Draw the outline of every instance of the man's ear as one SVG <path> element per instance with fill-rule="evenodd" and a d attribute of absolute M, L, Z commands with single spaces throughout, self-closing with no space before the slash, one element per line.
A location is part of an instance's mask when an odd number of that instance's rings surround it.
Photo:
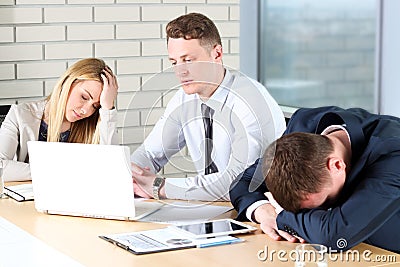
<path fill-rule="evenodd" d="M 330 157 L 329 159 L 328 157 L 327 167 L 329 171 L 330 172 L 334 174 L 334 173 L 345 172 L 346 168 L 346 164 L 344 163 L 343 159 L 342 159 L 338 157 Z"/>
<path fill-rule="evenodd" d="M 221 45 L 217 44 L 212 50 L 211 55 L 214 61 L 217 62 L 222 62 L 223 50 Z"/>

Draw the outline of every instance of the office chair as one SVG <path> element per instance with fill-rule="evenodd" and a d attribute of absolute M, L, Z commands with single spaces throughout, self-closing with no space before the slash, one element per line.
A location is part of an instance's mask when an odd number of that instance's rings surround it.
<path fill-rule="evenodd" d="M 11 105 L 0 105 L 0 127 L 5 118 L 8 112 L 11 107 Z"/>

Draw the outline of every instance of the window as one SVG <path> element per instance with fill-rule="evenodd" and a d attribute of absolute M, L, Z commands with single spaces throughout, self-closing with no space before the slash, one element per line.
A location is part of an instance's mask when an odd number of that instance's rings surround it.
<path fill-rule="evenodd" d="M 376 96 L 375 91 L 375 59 L 377 20 L 377 8 L 375 0 L 289 0 L 285 1 L 277 0 L 260 1 L 259 34 L 259 79 L 267 88 L 280 105 L 295 107 L 314 107 L 328 105 L 336 105 L 344 108 L 353 107 L 361 107 L 371 111 L 375 111 Z"/>

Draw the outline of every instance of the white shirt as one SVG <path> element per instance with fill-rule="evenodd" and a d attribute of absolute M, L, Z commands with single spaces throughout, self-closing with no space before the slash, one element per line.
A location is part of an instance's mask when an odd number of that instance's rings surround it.
<path fill-rule="evenodd" d="M 246 211 L 246 216 L 249 220 L 254 222 L 252 216 L 255 210 L 261 205 L 269 203 L 269 201 L 267 200 L 260 200 L 255 202 L 248 207 Z M 321 135 L 327 135 L 337 130 L 344 130 L 351 144 L 350 136 L 344 125 L 330 125 L 321 132 Z M 283 210 L 282 208 L 278 209 L 280 208 L 276 209 L 276 213 L 278 214 Z"/>
<path fill-rule="evenodd" d="M 143 167 L 150 167 L 157 173 L 169 160 L 174 155 L 186 145 L 198 175 L 186 178 L 166 178 L 165 189 L 167 198 L 204 200 L 208 201 L 219 200 L 229 200 L 229 191 L 230 185 L 234 179 L 264 153 L 265 148 L 283 133 L 285 126 L 284 116 L 278 105 L 263 85 L 238 73 L 226 70 L 225 76 L 221 84 L 206 103 L 214 110 L 213 123 L 213 145 L 212 158 L 220 172 L 204 175 L 205 160 L 204 155 L 205 139 L 201 108 L 202 101 L 197 94 L 186 95 L 181 87 L 169 102 L 164 113 L 142 145 L 131 155 L 131 161 Z"/>

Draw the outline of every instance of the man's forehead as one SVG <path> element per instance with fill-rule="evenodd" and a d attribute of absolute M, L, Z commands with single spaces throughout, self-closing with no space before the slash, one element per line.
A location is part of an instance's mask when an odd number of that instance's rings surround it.
<path fill-rule="evenodd" d="M 185 55 L 197 54 L 202 52 L 206 50 L 200 45 L 200 44 L 198 39 L 192 39 L 188 40 L 182 39 L 172 39 L 168 44 L 168 53 L 170 58 L 179 58 L 184 56 Z"/>

